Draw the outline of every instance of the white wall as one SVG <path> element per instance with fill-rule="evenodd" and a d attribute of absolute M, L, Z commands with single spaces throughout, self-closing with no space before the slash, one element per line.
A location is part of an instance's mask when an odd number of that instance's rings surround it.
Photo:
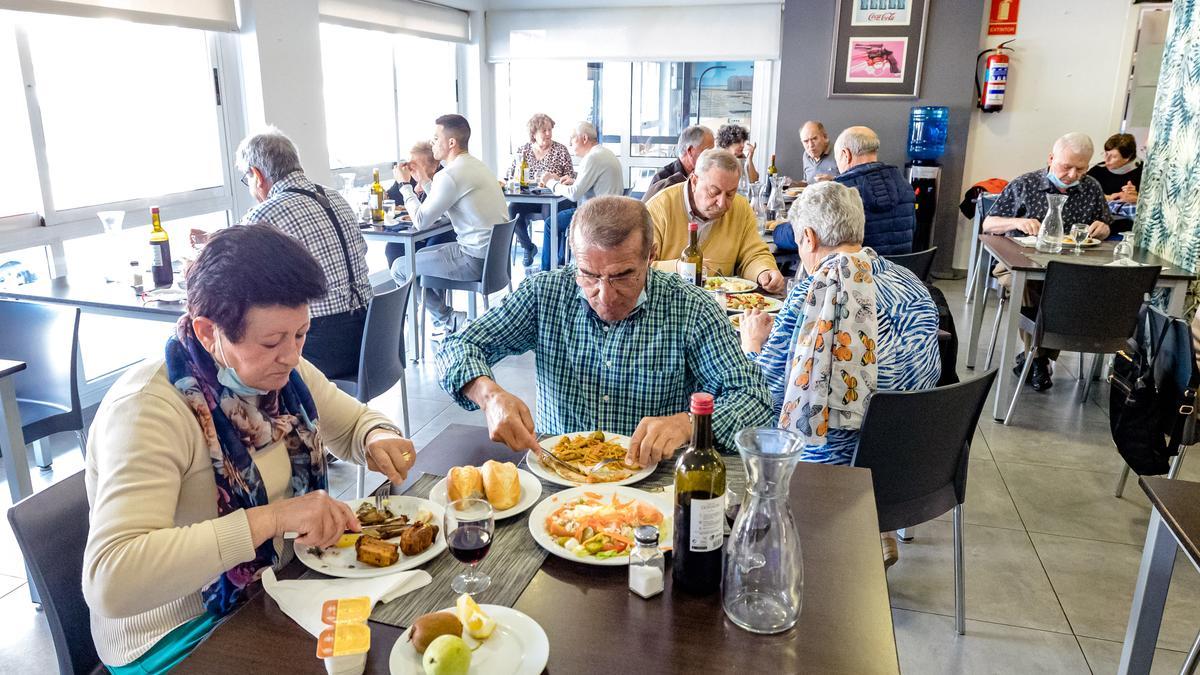
<path fill-rule="evenodd" d="M 983 179 L 998 177 L 1008 179 L 1044 165 L 1053 141 L 1067 131 L 1079 131 L 1090 135 L 1098 151 L 1092 161 L 1099 161 L 1103 140 L 1119 130 L 1136 28 L 1136 13 L 1129 0 L 1039 0 L 1021 3 L 1016 41 L 1012 43 L 1011 68 L 1004 110 L 998 113 L 972 112 L 962 185 L 964 189 Z M 960 234 L 956 246 L 955 267 L 965 268 L 971 235 L 969 223 L 960 217 Z M 981 29 L 980 50 L 993 47 L 1012 36 L 986 36 L 986 15 Z M 958 201 L 962 195 L 945 195 Z"/>

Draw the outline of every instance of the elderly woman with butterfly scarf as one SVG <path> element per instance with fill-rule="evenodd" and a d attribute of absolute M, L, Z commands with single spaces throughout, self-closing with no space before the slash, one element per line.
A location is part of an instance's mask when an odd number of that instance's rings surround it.
<path fill-rule="evenodd" d="M 328 546 L 360 526 L 348 505 L 327 495 L 326 450 L 402 482 L 416 457 L 412 446 L 385 417 L 343 393 L 300 355 L 309 323 L 308 302 L 325 295 L 326 281 L 320 266 L 300 243 L 268 224 L 229 228 L 213 236 L 187 274 L 188 310 L 166 343 L 164 356 L 131 367 L 111 389 L 98 409 L 88 443 L 86 485 L 91 509 L 89 535 L 84 554 L 82 584 L 98 654 L 112 673 L 161 673 L 171 669 L 246 597 L 246 587 L 268 568 L 281 566 L 291 559 L 292 544 L 284 544 L 284 533 L 294 533 L 296 546 Z"/>
<path fill-rule="evenodd" d="M 911 272 L 862 246 L 865 217 L 859 192 L 835 182 L 822 182 L 808 186 L 794 202 L 788 217 L 798 237 L 803 277 L 790 293 L 777 317 L 752 310 L 741 320 L 742 349 L 763 368 L 781 426 L 804 437 L 803 461 L 849 465 L 854 455 L 863 416 L 872 394 L 877 391 L 921 389 L 935 387 L 940 371 L 937 337 L 939 313 L 926 288 Z"/>

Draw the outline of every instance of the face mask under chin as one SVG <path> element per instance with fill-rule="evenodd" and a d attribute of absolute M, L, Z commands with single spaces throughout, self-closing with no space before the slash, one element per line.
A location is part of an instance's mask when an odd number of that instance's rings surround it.
<path fill-rule="evenodd" d="M 252 387 L 243 381 L 234 368 L 228 366 L 228 360 L 224 354 L 221 334 L 218 332 L 215 344 L 217 355 L 221 359 L 217 362 L 218 368 L 217 381 L 235 394 L 241 396 L 266 395 L 268 391 Z"/>
<path fill-rule="evenodd" d="M 1051 170 L 1047 170 L 1047 176 L 1050 182 L 1057 188 L 1061 190 L 1066 190 L 1079 184 L 1079 180 L 1069 183 L 1063 181 Z"/>

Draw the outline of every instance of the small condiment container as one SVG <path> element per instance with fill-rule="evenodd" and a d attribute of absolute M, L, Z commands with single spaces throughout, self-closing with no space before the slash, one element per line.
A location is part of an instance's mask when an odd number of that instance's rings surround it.
<path fill-rule="evenodd" d="M 328 675 L 361 675 L 365 669 L 366 655 L 370 647 L 370 630 L 366 623 L 371 610 L 371 600 L 365 596 L 325 601 L 322 608 L 322 622 L 328 626 L 318 637 L 316 656 L 323 659 Z"/>
<path fill-rule="evenodd" d="M 632 592 L 647 599 L 663 592 L 665 576 L 665 559 L 658 546 L 659 540 L 659 532 L 657 526 L 643 525 L 635 528 L 635 548 L 631 551 L 629 561 L 629 587 Z"/>

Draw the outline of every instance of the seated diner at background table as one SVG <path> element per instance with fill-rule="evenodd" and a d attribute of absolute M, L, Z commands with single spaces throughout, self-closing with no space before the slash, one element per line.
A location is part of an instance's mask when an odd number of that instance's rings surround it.
<path fill-rule="evenodd" d="M 165 355 L 131 367 L 106 394 L 92 425 L 86 456 L 86 485 L 90 505 L 89 534 L 84 554 L 82 588 L 91 613 L 91 631 L 99 656 L 113 673 L 160 673 L 175 665 L 245 598 L 245 588 L 267 567 L 283 568 L 293 554 L 284 533 L 296 532 L 295 546 L 324 546 L 334 543 L 345 530 L 358 530 L 357 520 L 347 505 L 327 495 L 326 449 L 338 457 L 380 471 L 399 484 L 416 458 L 413 446 L 386 417 L 342 392 L 301 356 L 309 321 L 309 303 L 325 293 L 325 279 L 317 262 L 298 242 L 266 224 L 252 224 L 216 232 L 187 273 L 189 307 L 165 345 Z"/>
<path fill-rule="evenodd" d="M 840 173 L 836 158 L 831 152 L 829 139 L 825 128 L 822 122 L 814 120 L 804 122 L 799 131 L 800 138 L 805 150 L 802 157 L 803 167 L 803 180 L 808 184 L 826 180 L 831 180 Z"/>
<path fill-rule="evenodd" d="M 651 177 L 649 185 L 642 197 L 642 202 L 648 202 L 662 189 L 685 181 L 690 176 L 701 153 L 716 146 L 712 130 L 700 125 L 694 125 L 683 129 L 677 141 L 677 159 L 663 167 Z"/>
<path fill-rule="evenodd" d="M 508 208 L 502 190 L 488 166 L 468 152 L 471 128 L 466 119 L 456 113 L 437 117 L 431 143 L 434 158 L 443 163 L 444 169 L 431 177 L 423 187 L 428 196 L 422 202 L 407 183 L 413 172 L 405 165 L 397 166 L 405 207 L 416 230 L 431 228 L 443 215 L 449 215 L 456 237 L 453 241 L 427 247 L 415 253 L 417 274 L 467 281 L 478 281 L 482 278 L 484 261 L 493 226 L 508 221 Z M 452 310 L 446 301 L 446 292 L 438 289 L 423 289 L 423 304 L 433 316 L 435 327 L 449 333 L 460 330 L 465 323 L 466 313 Z M 401 258 L 391 266 L 391 274 L 399 285 L 407 282 L 407 260 Z"/>
<path fill-rule="evenodd" d="M 932 389 L 939 379 L 938 310 L 924 283 L 907 269 L 887 260 L 862 244 L 865 217 L 859 192 L 833 181 L 809 185 L 795 200 L 788 218 L 801 233 L 799 254 L 805 270 L 815 270 L 792 289 L 777 317 L 753 309 L 741 319 L 741 347 L 764 372 L 780 426 L 805 438 L 801 461 L 848 465 L 853 458 L 865 409 L 875 391 Z M 899 557 L 894 537 L 884 536 L 885 564 L 890 566 Z"/>
<path fill-rule="evenodd" d="M 749 182 L 753 183 L 759 181 L 759 174 L 754 164 L 754 153 L 757 145 L 749 142 L 749 132 L 745 127 L 735 124 L 726 124 L 719 128 L 716 135 L 716 147 L 731 152 L 740 162 Z"/>
<path fill-rule="evenodd" d="M 858 190 L 863 200 L 866 221 L 863 245 L 871 248 L 880 255 L 896 255 L 912 253 L 912 241 L 916 226 L 915 197 L 911 184 L 897 167 L 880 162 L 877 156 L 880 140 L 873 130 L 863 125 L 846 128 L 838 137 L 834 145 L 834 154 L 839 172 L 832 180 Z M 773 238 L 778 252 L 793 252 L 797 250 L 794 228 L 786 221 L 775 228 Z"/>
<path fill-rule="evenodd" d="M 1136 156 L 1137 146 L 1136 139 L 1131 134 L 1119 133 L 1111 136 L 1105 142 L 1103 148 L 1103 160 L 1090 168 L 1087 174 L 1099 182 L 1113 216 L 1111 227 L 1113 233 L 1127 232 L 1132 228 L 1144 165 Z"/>
<path fill-rule="evenodd" d="M 786 287 L 786 280 L 780 272 L 773 256 L 759 233 L 756 217 L 747 199 L 737 193 L 741 169 L 740 162 L 728 151 L 713 148 L 701 153 L 696 162 L 695 169 L 685 181 L 662 190 L 646 204 L 652 220 L 658 260 L 653 265 L 658 269 L 671 272 L 676 271 L 678 258 L 689 241 L 688 223 L 696 222 L 706 270 L 710 275 L 737 276 L 754 281 L 770 293 L 781 293 Z"/>
<path fill-rule="evenodd" d="M 595 126 L 584 120 L 576 125 L 570 138 L 572 153 L 581 160 L 575 178 L 550 172 L 544 173 L 539 180 L 541 185 L 551 189 L 554 194 L 580 204 L 594 197 L 606 195 L 623 195 L 624 185 L 620 161 L 613 152 L 600 144 Z M 558 260 L 565 261 L 565 243 L 570 224 L 577 207 L 568 207 L 557 211 L 558 236 Z M 550 269 L 550 242 L 553 228 L 545 227 L 543 234 L 542 269 Z"/>
<path fill-rule="evenodd" d="M 424 190 L 424 185 L 429 183 L 434 175 L 443 169 L 440 162 L 434 158 L 432 146 L 428 141 L 422 141 L 414 144 L 410 150 L 409 159 L 393 163 L 393 176 L 397 180 L 388 188 L 387 198 L 395 201 L 398 207 L 403 207 L 404 197 L 400 191 L 399 168 L 402 163 L 409 169 L 410 177 L 406 184 L 412 187 L 419 200 L 424 203 L 427 194 Z M 418 251 L 427 246 L 454 241 L 457 236 L 451 231 L 413 243 L 413 248 Z M 406 249 L 404 244 L 392 242 L 386 245 L 384 251 L 389 269 L 396 259 L 402 256 Z"/>
<path fill-rule="evenodd" d="M 484 409 L 491 438 L 516 451 L 538 448 L 535 432 L 554 434 L 595 430 L 633 436 L 628 460 L 645 466 L 670 457 L 692 436 L 687 412 L 690 393 L 702 391 L 715 395 L 713 430 L 718 447 L 732 452 L 734 435 L 743 428 L 771 425 L 773 418 L 769 395 L 761 371 L 742 356 L 725 312 L 708 294 L 674 274 L 652 268 L 656 251 L 649 214 L 642 203 L 627 197 L 603 196 L 588 201 L 577 210 L 570 232 L 575 264 L 529 277 L 499 307 L 494 307 L 462 332 L 447 339 L 436 358 L 442 387 L 463 409 Z M 537 411 L 536 420 L 524 402 L 494 381 L 491 367 L 505 357 L 531 351 L 536 355 Z"/>
<path fill-rule="evenodd" d="M 1048 167 L 1033 170 L 1017 177 L 1006 186 L 982 223 L 982 231 L 986 234 L 1013 236 L 1036 236 L 1049 208 L 1047 194 L 1067 195 L 1062 214 L 1064 233 L 1069 233 L 1072 224 L 1089 223 L 1088 236 L 1104 240 L 1110 233 L 1111 214 L 1099 181 L 1086 174 L 1094 149 L 1091 139 L 1084 133 L 1070 132 L 1055 140 L 1048 158 Z M 1057 359 L 1058 350 L 1039 349 L 1035 355 L 1028 382 L 1036 391 L 1043 391 L 1053 386 L 1051 361 Z M 1025 286 L 1021 305 L 1023 309 L 1038 306 L 1042 281 L 1029 281 Z M 1011 288 L 1011 271 L 998 263 L 992 273 L 1006 290 Z M 1024 364 L 1024 350 L 1016 356 L 1014 372 L 1020 375 Z M 1022 337 L 1028 347 L 1030 337 L 1022 332 Z"/>
<path fill-rule="evenodd" d="M 505 183 L 518 176 L 523 160 L 526 165 L 526 182 L 531 185 L 536 184 L 542 175 L 547 173 L 562 177 L 575 175 L 570 152 L 567 147 L 551 138 L 556 122 L 544 113 L 535 113 L 528 122 L 529 141 L 518 148 L 504 178 Z M 519 217 L 515 231 L 517 239 L 523 250 L 523 264 L 526 268 L 532 265 L 539 248 L 531 241 L 530 222 L 534 216 L 541 216 L 549 211 L 541 204 L 510 204 L 509 209 L 510 217 Z"/>
<path fill-rule="evenodd" d="M 313 184 L 303 172 L 296 147 L 290 139 L 277 129 L 271 127 L 263 132 L 244 138 L 236 152 L 236 167 L 250 193 L 258 203 L 243 216 L 241 223 L 267 222 L 299 241 L 317 260 L 326 278 L 327 292 L 310 304 L 312 322 L 305 345 L 304 357 L 327 377 L 334 379 L 352 377 L 357 373 L 367 306 L 373 296 L 366 259 L 367 246 L 358 227 L 355 213 L 339 192 Z"/>

